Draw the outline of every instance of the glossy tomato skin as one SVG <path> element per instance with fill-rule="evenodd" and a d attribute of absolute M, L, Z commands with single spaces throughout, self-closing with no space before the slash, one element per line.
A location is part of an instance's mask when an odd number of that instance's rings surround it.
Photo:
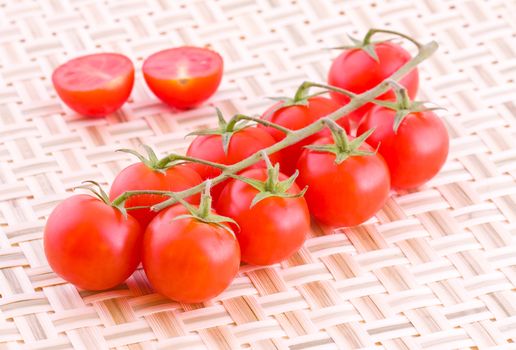
<path fill-rule="evenodd" d="M 328 75 L 328 84 L 342 88 L 355 93 L 362 93 L 374 87 L 390 76 L 411 58 L 410 54 L 398 44 L 390 42 L 383 42 L 374 45 L 379 61 L 378 63 L 363 50 L 359 49 L 344 50 L 333 62 Z M 417 68 L 415 68 L 402 79 L 399 83 L 406 88 L 411 99 L 415 98 L 418 90 L 419 82 L 419 76 Z M 363 116 L 373 105 L 372 103 L 367 103 L 350 114 L 350 118 L 358 122 Z M 332 91 L 331 97 L 343 105 L 348 103 L 350 99 L 346 96 Z M 395 100 L 394 92 L 391 90 L 379 96 L 378 99 L 385 100 Z"/>
<path fill-rule="evenodd" d="M 186 109 L 196 107 L 214 94 L 220 84 L 223 73 L 223 58 L 217 53 L 208 49 L 196 47 L 185 46 L 164 50 L 156 53 L 147 58 L 144 63 L 142 68 L 145 81 L 151 90 L 160 100 L 173 107 L 181 109 Z"/>
<path fill-rule="evenodd" d="M 258 151 L 274 144 L 275 142 L 274 138 L 264 130 L 254 127 L 248 127 L 234 133 L 232 137 L 229 145 L 227 154 L 224 153 L 221 135 L 200 135 L 196 137 L 190 145 L 187 151 L 187 155 L 222 164 L 230 165 L 238 162 L 250 156 Z M 203 180 L 216 177 L 222 172 L 218 169 L 210 166 L 192 163 L 191 166 L 200 175 Z M 216 200 L 223 188 L 223 183 L 212 187 L 212 195 Z M 280 160 L 278 153 L 270 155 L 270 161 L 274 164 Z M 261 161 L 250 167 L 255 168 L 265 167 L 265 163 Z"/>
<path fill-rule="evenodd" d="M 89 195 L 74 195 L 60 203 L 53 211 L 48 219 L 44 233 L 44 248 L 47 259 L 54 272 L 67 281 L 81 288 L 89 290 L 102 290 L 111 288 L 125 281 L 135 270 L 139 264 L 143 233 L 137 221 L 129 215 L 125 218 L 118 209 L 112 207 Z"/>
<path fill-rule="evenodd" d="M 396 111 L 380 106 L 375 106 L 366 114 L 359 127 L 357 133 L 361 134 L 372 128 L 376 128 L 367 141 L 374 147 L 379 146 L 379 153 L 383 156 L 389 167 L 392 187 L 398 189 L 411 189 L 422 185 L 436 175 L 445 163 L 449 148 L 449 138 L 446 128 L 443 123 L 432 111 L 414 112 L 406 116 L 395 134 L 393 127 Z"/>
<path fill-rule="evenodd" d="M 131 61 L 124 55 L 113 53 L 104 53 L 83 56 L 69 61 L 57 68 L 52 75 L 52 80 L 55 90 L 66 105 L 76 112 L 89 117 L 103 117 L 118 110 L 128 99 L 134 84 L 134 67 Z"/>
<path fill-rule="evenodd" d="M 138 162 L 127 167 L 120 172 L 116 177 L 111 187 L 109 198 L 113 200 L 124 192 L 128 191 L 143 190 L 182 191 L 199 184 L 202 182 L 200 175 L 190 167 L 186 165 L 176 165 L 169 168 L 163 173 L 150 168 L 141 162 Z M 160 203 L 169 197 L 153 195 L 140 195 L 131 197 L 125 202 L 125 207 L 146 206 L 151 206 Z M 147 209 L 129 210 L 130 215 L 136 218 L 144 230 L 147 225 L 158 213 Z M 185 199 L 188 203 L 198 204 L 201 196 L 198 194 Z"/>
<path fill-rule="evenodd" d="M 335 164 L 335 154 L 312 151 L 307 149 L 302 154 L 298 163 L 300 174 L 297 180 L 299 186 L 308 186 L 305 197 L 312 215 L 323 224 L 335 227 L 345 227 L 359 225 L 367 220 L 380 210 L 388 198 L 390 187 L 389 170 L 381 155 L 361 156 L 351 156 L 339 164 Z M 333 143 L 332 137 L 318 139 L 315 144 L 329 144 Z M 374 151 L 370 146 L 365 143 L 360 147 L 361 150 Z"/>
<path fill-rule="evenodd" d="M 215 225 L 204 223 L 192 218 L 174 219 L 178 216 L 188 213 L 181 205 L 175 205 L 160 212 L 148 226 L 144 236 L 143 253 L 142 261 L 144 269 L 149 280 L 156 291 L 169 298 L 180 302 L 195 303 L 206 301 L 216 296 L 226 289 L 237 274 L 240 263 L 240 250 L 237 240 L 225 229 Z"/>
<path fill-rule="evenodd" d="M 256 265 L 270 265 L 286 259 L 298 250 L 303 244 L 310 227 L 310 216 L 306 202 L 303 197 L 293 198 L 270 197 L 262 200 L 252 207 L 251 202 L 258 192 L 255 188 L 239 180 L 230 180 L 224 188 L 217 202 L 217 213 L 233 218 L 238 224 L 240 228 L 237 234 L 242 256 L 242 261 Z M 242 176 L 262 181 L 267 180 L 267 169 L 251 169 L 241 173 Z M 294 194 L 300 191 L 299 187 L 295 184 L 287 191 Z M 280 180 L 286 180 L 287 176 L 280 174 Z"/>
<path fill-rule="evenodd" d="M 308 98 L 308 105 L 294 105 L 277 109 L 282 102 L 276 104 L 269 108 L 262 116 L 262 118 L 285 127 L 292 130 L 297 130 L 307 126 L 319 119 L 328 115 L 341 107 L 341 104 L 331 99 L 319 96 Z M 329 130 L 325 127 L 323 130 L 293 145 L 279 151 L 281 162 L 281 171 L 289 175 L 295 172 L 297 161 L 303 150 L 305 145 L 310 144 L 321 137 L 329 135 Z M 276 141 L 282 140 L 286 135 L 281 131 L 271 127 L 267 127 L 260 124 L 258 127 L 264 129 L 273 136 Z M 349 122 L 347 117 L 342 117 L 337 122 L 349 132 Z"/>

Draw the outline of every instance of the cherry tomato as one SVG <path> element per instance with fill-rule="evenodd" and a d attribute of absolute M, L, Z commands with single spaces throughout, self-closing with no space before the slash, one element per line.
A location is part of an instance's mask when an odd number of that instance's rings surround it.
<path fill-rule="evenodd" d="M 432 111 L 414 112 L 404 117 L 395 134 L 393 127 L 396 111 L 380 106 L 374 106 L 365 116 L 358 128 L 358 135 L 374 127 L 376 129 L 368 139 L 368 143 L 375 148 L 379 144 L 379 152 L 384 158 L 390 170 L 392 187 L 400 189 L 408 189 L 420 186 L 437 174 L 445 162 L 448 154 L 449 146 L 449 136 L 443 123 Z"/>
<path fill-rule="evenodd" d="M 267 110 L 262 116 L 262 118 L 292 130 L 297 130 L 307 126 L 319 119 L 328 115 L 341 107 L 340 104 L 331 99 L 317 96 L 308 99 L 308 105 L 293 105 L 277 109 L 282 102 L 277 103 Z M 318 133 L 303 140 L 278 152 L 281 160 L 281 171 L 285 174 L 290 174 L 294 173 L 298 159 L 302 152 L 304 146 L 310 144 L 319 138 L 328 135 L 329 131 L 325 128 Z M 282 140 L 286 135 L 280 130 L 270 127 L 259 125 L 258 127 L 266 129 L 277 141 Z M 349 132 L 349 122 L 347 117 L 338 119 L 338 123 Z"/>
<path fill-rule="evenodd" d="M 196 137 L 190 145 L 187 151 L 187 155 L 222 164 L 229 165 L 236 163 L 250 156 L 258 151 L 274 144 L 275 140 L 267 131 L 254 127 L 247 127 L 236 131 L 231 138 L 229 145 L 227 154 L 224 153 L 222 139 L 222 135 L 201 135 Z M 203 180 L 216 177 L 221 173 L 221 170 L 210 166 L 199 164 L 191 164 L 192 168 L 198 172 Z M 212 188 L 212 195 L 215 200 L 222 190 L 224 186 L 219 184 Z M 269 156 L 273 164 L 279 161 L 279 155 L 276 153 Z M 265 167 L 265 163 L 261 161 L 250 167 L 252 168 Z"/>
<path fill-rule="evenodd" d="M 113 200 L 125 191 L 146 190 L 181 191 L 197 185 L 202 182 L 200 175 L 190 167 L 186 165 L 176 165 L 169 168 L 163 173 L 152 169 L 143 163 L 139 162 L 126 167 L 116 177 L 112 185 L 110 192 L 110 199 Z M 126 208 L 138 206 L 151 206 L 159 203 L 169 198 L 168 197 L 155 195 L 139 195 L 128 198 L 125 203 Z M 147 209 L 137 209 L 128 211 L 140 224 L 144 229 L 158 213 Z M 198 204 L 200 198 L 199 194 L 184 199 L 191 203 Z"/>
<path fill-rule="evenodd" d="M 336 154 L 305 149 L 298 162 L 298 168 L 300 173 L 297 183 L 301 186 L 309 186 L 305 195 L 310 211 L 315 218 L 324 224 L 331 226 L 355 226 L 364 222 L 374 215 L 384 204 L 388 198 L 390 187 L 389 170 L 381 155 L 350 156 L 340 164 L 335 164 Z M 316 141 L 315 144 L 333 144 L 332 137 L 325 137 Z M 358 150 L 375 151 L 369 145 L 363 143 Z"/>
<path fill-rule="evenodd" d="M 205 101 L 215 93 L 221 81 L 223 72 L 223 59 L 219 54 L 209 49 L 196 47 L 184 46 L 160 51 L 152 55 L 146 59 L 143 65 L 143 72 L 146 83 L 154 94 L 164 102 L 173 107 L 184 109 L 194 107 Z"/>
<path fill-rule="evenodd" d="M 53 72 L 52 79 L 53 84 L 59 96 L 68 107 L 81 114 L 92 117 L 103 117 L 119 109 L 128 98 L 132 90 L 134 82 L 134 67 L 130 59 L 123 55 L 114 53 L 102 53 L 87 55 L 73 59 L 60 66 Z"/>
<path fill-rule="evenodd" d="M 310 216 L 306 202 L 303 197 L 294 198 L 268 197 L 251 206 L 252 201 L 259 191 L 250 185 L 239 180 L 232 180 L 227 183 L 219 197 L 216 208 L 219 214 L 233 218 L 238 223 L 240 230 L 237 234 L 242 256 L 242 260 L 248 263 L 258 265 L 269 265 L 282 261 L 297 251 L 302 245 L 310 228 Z M 267 180 L 267 169 L 251 169 L 240 174 L 242 176 L 262 181 Z M 294 184 L 287 192 L 295 194 L 300 192 L 298 185 Z M 286 180 L 287 176 L 280 174 L 279 180 Z"/>
<path fill-rule="evenodd" d="M 53 211 L 48 219 L 44 233 L 44 250 L 50 266 L 59 276 L 81 288 L 89 290 L 102 290 L 111 288 L 125 281 L 136 269 L 140 261 L 140 255 L 143 233 L 137 221 L 129 215 L 125 218 L 119 210 L 89 195 L 75 195 L 61 202 Z"/>
<path fill-rule="evenodd" d="M 411 57 L 409 53 L 399 45 L 391 42 L 381 42 L 374 45 L 375 51 L 378 57 L 377 63 L 368 53 L 361 49 L 352 49 L 343 51 L 334 61 L 330 69 L 328 79 L 328 84 L 356 93 L 362 93 L 374 87 L 390 76 L 408 61 Z M 419 77 L 417 68 L 415 68 L 401 80 L 400 84 L 407 88 L 410 97 L 414 98 L 418 92 Z M 374 104 L 368 103 L 352 112 L 349 117 L 358 122 L 362 117 Z M 331 94 L 332 98 L 344 105 L 349 102 L 349 98 L 343 94 L 332 92 Z M 395 100 L 394 91 L 390 90 L 377 98 L 381 100 Z"/>
<path fill-rule="evenodd" d="M 142 263 L 148 279 L 157 292 L 176 301 L 189 303 L 206 301 L 216 296 L 226 289 L 237 274 L 240 263 L 240 250 L 237 240 L 225 229 L 218 225 L 205 223 L 193 218 L 178 218 L 178 216 L 188 214 L 187 210 L 178 204 L 160 212 L 151 222 L 147 228 L 144 237 Z"/>

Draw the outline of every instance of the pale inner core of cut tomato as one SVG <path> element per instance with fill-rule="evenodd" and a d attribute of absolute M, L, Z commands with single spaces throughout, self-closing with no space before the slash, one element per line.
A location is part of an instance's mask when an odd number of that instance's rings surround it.
<path fill-rule="evenodd" d="M 181 81 L 185 81 L 191 78 L 207 76 L 217 70 L 218 62 L 222 59 L 215 53 L 205 49 L 195 48 L 180 48 L 162 51 L 153 55 L 144 66 L 144 72 L 158 79 L 176 79 Z"/>
<path fill-rule="evenodd" d="M 122 81 L 124 76 L 130 73 L 133 67 L 130 61 L 122 55 L 114 54 L 98 54 L 81 57 L 71 60 L 57 69 L 54 75 L 54 80 L 57 81 L 62 88 L 76 91 L 81 90 L 93 90 L 103 87 L 107 84 L 112 87 Z"/>

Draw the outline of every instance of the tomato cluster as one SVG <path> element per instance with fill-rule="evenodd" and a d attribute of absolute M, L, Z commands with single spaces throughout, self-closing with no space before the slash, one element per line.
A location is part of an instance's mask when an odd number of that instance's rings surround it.
<path fill-rule="evenodd" d="M 415 68 L 398 84 L 393 82 L 389 91 L 351 114 L 339 118 L 338 110 L 356 94 L 374 88 L 410 60 L 410 54 L 399 45 L 389 42 L 371 42 L 371 30 L 362 41 L 347 49 L 334 61 L 330 71 L 325 93 L 332 92 L 328 97 L 308 93 L 311 87 L 324 85 L 303 83 L 293 98 L 283 98 L 272 106 L 259 118 L 237 115 L 227 121 L 217 109 L 218 127 L 197 132 L 184 156 L 171 154 L 161 159 L 147 146 L 147 157 L 131 150 L 121 150 L 136 155 L 140 161 L 125 168 L 115 177 L 108 196 L 95 182 L 91 191 L 99 198 L 76 194 L 58 205 L 48 219 L 44 235 L 45 252 L 50 265 L 58 275 L 82 288 L 96 290 L 111 288 L 127 279 L 141 261 L 149 281 L 157 292 L 180 302 L 201 302 L 219 295 L 237 275 L 241 261 L 255 265 L 271 265 L 287 259 L 302 246 L 310 227 L 311 216 L 323 224 L 334 227 L 359 225 L 372 217 L 385 204 L 391 189 L 414 189 L 434 177 L 446 160 L 449 144 L 445 126 L 435 114 L 421 102 L 412 101 L 418 89 L 418 73 Z M 198 95 L 205 99 L 216 89 L 221 76 L 215 67 L 222 64 L 219 56 L 188 48 L 182 51 L 166 50 L 151 56 L 143 67 L 146 81 L 158 97 L 176 106 L 187 107 L 195 104 L 186 90 L 193 88 L 187 80 L 199 72 L 217 77 L 201 83 Z M 90 78 L 84 62 L 70 74 L 56 71 L 54 77 L 65 91 L 72 91 L 74 78 L 85 85 L 109 81 L 108 88 L 116 84 L 112 80 L 132 82 L 130 65 L 100 60 L 95 67 L 105 64 L 114 70 L 106 76 L 94 70 Z M 296 134 L 318 125 L 325 125 L 303 138 L 295 138 Z M 282 142 L 284 146 L 272 152 L 261 151 Z M 167 66 L 171 58 L 186 65 Z M 122 94 L 114 94 L 113 99 L 120 101 Z M 192 61 L 196 66 L 185 69 Z"/>

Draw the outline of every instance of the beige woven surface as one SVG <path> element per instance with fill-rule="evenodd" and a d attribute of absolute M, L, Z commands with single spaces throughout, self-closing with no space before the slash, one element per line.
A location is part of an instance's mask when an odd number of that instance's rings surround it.
<path fill-rule="evenodd" d="M 95 1 L 40 0 L 34 1 L 0 0 L 0 349 L 239 349 L 453 349 L 460 348 L 503 349 L 516 348 L 516 140 L 516 1 L 393 1 L 261 0 L 193 1 L 163 0 Z M 371 26 L 391 28 L 410 33 L 422 41 L 437 39 L 442 49 L 421 67 L 421 99 L 430 100 L 448 108 L 442 114 L 451 134 L 451 154 L 442 172 L 430 183 L 418 191 L 393 196 L 382 211 L 366 225 L 326 235 L 316 226 L 305 246 L 287 262 L 267 268 L 244 268 L 229 289 L 215 300 L 201 305 L 181 305 L 154 294 L 140 269 L 118 289 L 99 293 L 79 291 L 59 278 L 47 266 L 42 247 L 42 232 L 47 215 L 81 180 L 92 179 L 108 185 L 119 170 L 133 160 L 113 150 L 148 143 L 162 152 L 183 151 L 188 142 L 182 136 L 192 129 L 214 123 L 211 107 L 175 114 L 152 97 L 139 72 L 131 100 L 119 113 L 100 120 L 84 119 L 63 107 L 53 91 L 49 77 L 55 66 L 76 55 L 105 50 L 126 53 L 140 68 L 143 58 L 160 49 L 183 44 L 210 45 L 224 56 L 227 68 L 222 86 L 212 101 L 228 114 L 238 111 L 249 114 L 260 113 L 270 104 L 263 96 L 293 94 L 294 87 L 306 79 L 323 82 L 333 53 L 320 49 L 346 43 L 345 33 L 361 35 Z"/>

